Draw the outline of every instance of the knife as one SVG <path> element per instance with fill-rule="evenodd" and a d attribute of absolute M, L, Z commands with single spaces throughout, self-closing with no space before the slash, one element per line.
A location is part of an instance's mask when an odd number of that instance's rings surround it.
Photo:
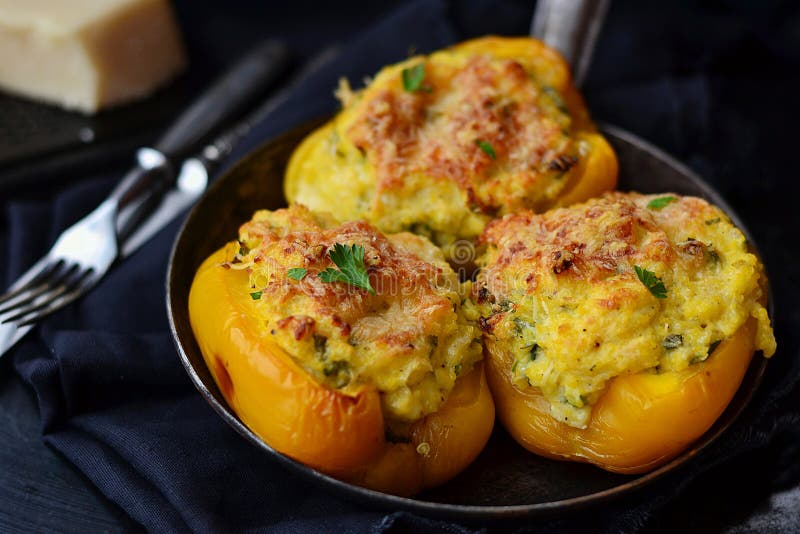
<path fill-rule="evenodd" d="M 238 116 L 280 78 L 288 64 L 288 49 L 282 41 L 268 40 L 256 46 L 206 90 L 180 116 L 152 148 L 143 148 L 138 151 L 135 165 L 125 176 L 112 194 L 117 194 L 120 208 L 116 222 L 118 243 L 124 243 L 125 232 L 129 232 L 135 222 L 146 213 L 175 181 L 172 169 L 173 162 L 180 161 L 197 150 L 215 131 Z M 32 325 L 17 326 L 14 322 L 0 323 L 0 357 L 31 329 Z M 182 172 L 177 181 L 186 190 L 187 178 Z M 117 261 L 125 257 L 123 244 L 119 249 Z"/>
<path fill-rule="evenodd" d="M 149 210 L 146 215 L 136 218 L 136 223 L 128 223 L 132 227 L 128 231 L 122 230 L 120 258 L 128 257 L 160 230 L 195 202 L 204 192 L 215 172 L 242 138 L 286 101 L 293 90 L 330 62 L 338 53 L 338 47 L 330 46 L 309 60 L 284 88 L 268 99 L 258 108 L 240 122 L 208 144 L 198 153 L 183 162 L 174 187 L 165 193 L 159 200 L 157 205 Z"/>

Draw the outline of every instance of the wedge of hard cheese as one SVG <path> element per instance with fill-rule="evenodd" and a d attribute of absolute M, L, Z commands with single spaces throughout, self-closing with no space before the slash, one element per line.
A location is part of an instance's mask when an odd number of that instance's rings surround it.
<path fill-rule="evenodd" d="M 0 0 L 0 88 L 16 94 L 60 105 L 66 108 L 92 113 L 100 109 L 144 97 L 176 76 L 185 67 L 185 54 L 171 6 L 167 0 Z"/>

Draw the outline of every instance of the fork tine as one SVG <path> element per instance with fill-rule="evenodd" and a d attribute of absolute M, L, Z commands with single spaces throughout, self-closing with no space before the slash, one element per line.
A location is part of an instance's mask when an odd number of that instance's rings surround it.
<path fill-rule="evenodd" d="M 62 260 L 58 260 L 52 269 L 48 267 L 48 277 L 42 276 L 36 278 L 40 280 L 35 286 L 32 282 L 25 286 L 31 286 L 26 289 L 17 290 L 17 295 L 5 301 L 6 305 L 0 308 L 0 316 L 9 312 L 15 309 L 19 309 L 29 303 L 37 300 L 44 294 L 63 283 L 79 268 L 77 264 L 68 264 Z"/>
<path fill-rule="evenodd" d="M 85 294 L 100 278 L 94 273 L 93 269 L 88 269 L 81 278 L 79 285 L 71 291 L 62 295 L 54 300 L 49 302 L 47 306 L 38 310 L 30 310 L 37 313 L 21 320 L 17 325 L 21 327 L 31 325 L 52 314 L 76 300 Z"/>
<path fill-rule="evenodd" d="M 28 321 L 30 315 L 44 309 L 48 308 L 51 304 L 64 295 L 80 287 L 83 280 L 93 272 L 92 268 L 87 270 L 79 271 L 76 266 L 72 266 L 62 282 L 57 285 L 50 288 L 50 290 L 27 302 L 28 305 L 18 311 L 18 307 L 11 307 L 9 311 L 16 311 L 14 315 L 1 319 L 0 323 L 8 323 L 23 320 Z M 50 313 L 57 310 L 59 308 L 54 308 Z M 37 318 L 45 316 L 37 314 Z"/>
<path fill-rule="evenodd" d="M 63 264 L 63 260 L 57 260 L 53 262 L 44 262 L 47 258 L 45 257 L 32 267 L 5 293 L 0 296 L 0 304 L 16 298 L 20 294 L 29 290 L 34 286 L 39 284 Z"/>

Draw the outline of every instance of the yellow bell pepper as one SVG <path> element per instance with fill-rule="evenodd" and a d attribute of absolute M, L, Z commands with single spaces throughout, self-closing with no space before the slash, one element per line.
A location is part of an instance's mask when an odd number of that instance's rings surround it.
<path fill-rule="evenodd" d="M 566 175 L 568 182 L 554 203 L 552 207 L 561 207 L 584 201 L 616 188 L 618 173 L 618 162 L 615 152 L 606 140 L 596 129 L 582 96 L 572 82 L 572 77 L 566 62 L 558 51 L 549 47 L 539 40 L 526 37 L 511 38 L 494 36 L 488 36 L 467 41 L 454 46 L 450 50 L 465 54 L 488 54 L 501 59 L 519 60 L 533 71 L 537 79 L 558 92 L 571 116 L 573 137 L 579 143 L 584 143 L 587 148 L 586 153 Z"/>
<path fill-rule="evenodd" d="M 352 397 L 319 383 L 270 338 L 254 307 L 246 272 L 221 268 L 226 258 L 224 247 L 208 258 L 198 270 L 190 292 L 189 307 L 192 328 L 209 369 L 229 405 L 245 424 L 275 450 L 307 465 L 337 478 L 373 489 L 399 495 L 411 495 L 425 488 L 440 484 L 456 475 L 476 457 L 487 441 L 493 427 L 494 407 L 481 363 L 458 380 L 446 401 L 439 410 L 411 425 L 409 442 L 395 443 L 387 440 L 379 393 L 368 385 Z"/>
<path fill-rule="evenodd" d="M 552 417 L 549 403 L 536 388 L 520 389 L 513 385 L 508 370 L 514 362 L 497 357 L 487 357 L 487 374 L 500 420 L 512 436 L 527 449 L 537 454 L 555 459 L 568 459 L 592 463 L 607 470 L 620 473 L 640 473 L 650 471 L 673 458 L 708 430 L 724 410 L 739 387 L 754 352 L 756 321 L 751 318 L 731 337 L 721 343 L 705 361 L 692 365 L 680 372 L 642 373 L 619 376 L 611 380 L 593 408 L 588 426 L 584 429 L 570 426 Z"/>
<path fill-rule="evenodd" d="M 355 93 L 342 89 L 343 109 L 333 119 L 309 135 L 294 151 L 287 168 L 283 187 L 289 204 L 300 203 L 320 212 L 336 205 L 335 216 L 342 220 L 366 219 L 385 232 L 409 231 L 425 235 L 444 248 L 458 239 L 474 239 L 492 218 L 526 208 L 538 211 L 582 201 L 615 188 L 619 166 L 613 149 L 592 123 L 582 98 L 573 84 L 568 66 L 559 53 L 535 39 L 490 36 L 464 42 L 426 56 L 417 56 L 383 68 L 366 88 Z M 410 70 L 424 65 L 424 90 L 405 91 L 403 79 Z M 479 106 L 468 99 L 474 94 L 486 94 L 487 102 Z M 460 79 L 474 68 L 479 75 Z"/>

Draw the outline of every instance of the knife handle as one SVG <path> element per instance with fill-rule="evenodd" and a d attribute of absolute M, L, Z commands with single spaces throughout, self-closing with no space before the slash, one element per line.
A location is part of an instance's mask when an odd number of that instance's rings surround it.
<path fill-rule="evenodd" d="M 185 160 L 174 185 L 163 195 L 155 195 L 151 204 L 149 197 L 129 206 L 120 212 L 118 219 L 118 236 L 120 243 L 120 259 L 130 255 L 168 223 L 190 206 L 202 194 L 212 177 L 245 135 L 256 125 L 268 120 L 268 116 L 280 106 L 285 104 L 294 89 L 301 84 L 306 82 L 338 55 L 339 47 L 329 46 L 303 65 L 284 88 L 272 95 L 233 127 L 221 134 L 192 157 Z"/>
<path fill-rule="evenodd" d="M 179 161 L 194 151 L 217 129 L 237 116 L 283 74 L 288 64 L 288 49 L 282 41 L 268 40 L 258 45 L 241 59 L 184 111 L 152 148 L 141 149 L 137 154 L 137 168 L 128 173 L 109 196 L 122 207 L 146 191 L 162 187 L 175 177 L 170 163 Z"/>
<path fill-rule="evenodd" d="M 271 84 L 284 72 L 288 58 L 288 50 L 283 42 L 270 40 L 260 44 L 189 107 L 157 142 L 154 148 L 166 155 L 170 159 L 181 160 L 198 149 L 200 144 L 222 124 L 230 120 L 261 94 L 266 86 Z"/>
<path fill-rule="evenodd" d="M 294 89 L 304 83 L 332 61 L 340 53 L 340 47 L 331 44 L 315 55 L 307 62 L 303 66 L 281 90 L 267 99 L 258 107 L 247 115 L 236 124 L 215 138 L 200 151 L 192 159 L 199 161 L 206 169 L 209 176 L 213 175 L 238 144 L 251 130 L 255 126 L 260 124 L 289 98 Z"/>

